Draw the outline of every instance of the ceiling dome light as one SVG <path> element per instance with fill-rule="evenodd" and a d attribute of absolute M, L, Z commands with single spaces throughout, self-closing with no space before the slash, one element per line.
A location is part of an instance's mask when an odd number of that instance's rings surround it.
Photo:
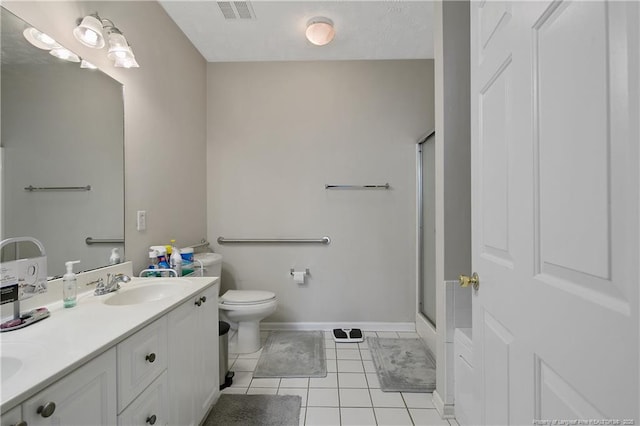
<path fill-rule="evenodd" d="M 53 56 L 60 59 L 67 61 L 74 62 L 80 62 L 80 60 L 79 56 L 72 52 L 64 48 L 60 47 L 61 48 L 56 48 L 52 49 L 49 53 Z"/>
<path fill-rule="evenodd" d="M 45 50 L 50 50 L 54 48 L 60 48 L 61 46 L 52 38 L 46 34 L 41 32 L 33 27 L 28 27 L 23 32 L 24 37 L 33 45 L 38 48 Z"/>
<path fill-rule="evenodd" d="M 81 22 L 73 31 L 74 37 L 81 43 L 86 46 L 93 48 L 101 48 L 105 46 L 105 41 L 102 32 L 103 26 L 101 21 L 97 15 L 88 15 L 83 18 Z"/>
<path fill-rule="evenodd" d="M 322 17 L 315 17 L 308 21 L 306 32 L 306 38 L 313 44 L 319 46 L 323 46 L 331 42 L 335 35 L 335 30 L 333 26 L 333 23 L 330 19 Z"/>

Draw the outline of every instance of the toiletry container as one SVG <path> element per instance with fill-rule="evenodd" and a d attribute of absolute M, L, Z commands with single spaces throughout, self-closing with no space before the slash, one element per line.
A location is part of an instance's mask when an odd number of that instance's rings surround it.
<path fill-rule="evenodd" d="M 167 260 L 166 254 L 166 250 L 165 246 L 151 246 L 149 250 L 155 250 L 157 253 L 157 269 L 169 269 L 170 266 Z M 165 271 L 163 272 L 159 272 L 160 276 L 170 276 L 169 272 Z"/>
<path fill-rule="evenodd" d="M 66 272 L 63 277 L 63 304 L 64 308 L 70 308 L 76 306 L 77 302 L 77 282 L 76 275 L 73 271 L 73 264 L 80 263 L 80 259 L 75 261 L 71 261 L 65 262 Z"/>
<path fill-rule="evenodd" d="M 173 246 L 172 248 L 172 252 L 170 258 L 170 267 L 176 271 L 177 275 L 178 276 L 182 276 L 182 259 L 180 250 L 177 247 Z"/>
<path fill-rule="evenodd" d="M 184 277 L 188 275 L 193 274 L 194 270 L 193 258 L 194 254 L 194 249 L 191 247 L 186 247 L 180 249 L 182 260 L 182 273 Z"/>
<path fill-rule="evenodd" d="M 118 248 L 112 248 L 111 257 L 110 255 L 109 264 L 112 265 L 113 265 L 121 263 L 121 259 Z"/>

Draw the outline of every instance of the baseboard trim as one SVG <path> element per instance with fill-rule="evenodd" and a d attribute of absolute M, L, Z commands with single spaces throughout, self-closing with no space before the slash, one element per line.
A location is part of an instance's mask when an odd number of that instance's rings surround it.
<path fill-rule="evenodd" d="M 455 412 L 453 404 L 445 404 L 436 389 L 433 393 L 432 399 L 435 408 L 443 419 L 455 418 Z"/>
<path fill-rule="evenodd" d="M 325 322 L 262 322 L 260 328 L 265 331 L 278 330 L 320 330 L 329 331 L 338 328 L 359 328 L 365 331 L 384 331 L 407 332 L 415 332 L 416 328 L 415 323 L 411 322 Z"/>

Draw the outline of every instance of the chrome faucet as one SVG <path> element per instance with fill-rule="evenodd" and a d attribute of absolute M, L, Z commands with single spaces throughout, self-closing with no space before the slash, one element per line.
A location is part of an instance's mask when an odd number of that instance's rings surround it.
<path fill-rule="evenodd" d="M 94 294 L 97 296 L 103 295 L 112 292 L 117 291 L 120 287 L 120 283 L 127 283 L 131 281 L 131 279 L 129 276 L 122 273 L 116 274 L 107 274 L 106 285 L 101 279 L 96 288 Z"/>

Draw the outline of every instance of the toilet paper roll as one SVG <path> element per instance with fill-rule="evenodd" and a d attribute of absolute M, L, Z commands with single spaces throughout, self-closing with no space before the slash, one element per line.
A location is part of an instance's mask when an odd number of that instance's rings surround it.
<path fill-rule="evenodd" d="M 304 284 L 305 280 L 305 275 L 306 275 L 305 271 L 294 271 L 293 274 L 293 279 L 296 284 Z"/>

